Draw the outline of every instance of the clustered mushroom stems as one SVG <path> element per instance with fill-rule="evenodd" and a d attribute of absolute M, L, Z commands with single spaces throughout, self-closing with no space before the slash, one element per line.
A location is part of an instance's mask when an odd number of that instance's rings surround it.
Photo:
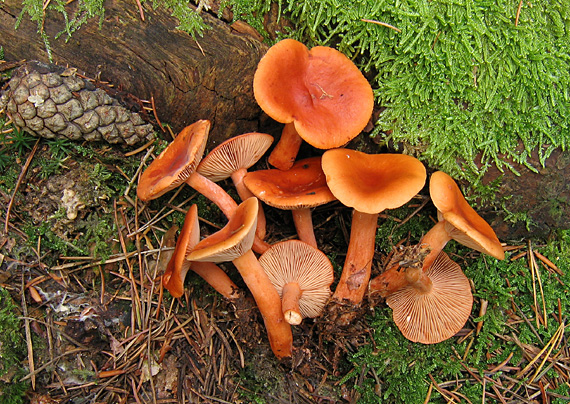
<path fill-rule="evenodd" d="M 425 167 L 418 161 L 411 163 L 405 159 L 416 159 L 404 155 L 403 168 L 393 169 L 390 158 L 378 164 L 371 159 L 362 164 L 364 171 L 349 170 L 352 176 L 339 176 L 338 171 L 330 168 L 358 159 L 355 153 L 364 153 L 342 149 L 329 150 L 329 171 L 323 169 L 326 173 L 327 190 L 353 210 L 349 244 L 341 276 L 332 298 L 336 303 L 357 305 L 361 303 L 367 290 L 385 297 L 389 305 L 396 293 L 409 287 L 429 300 L 431 293 L 440 291 L 439 283 L 434 284 L 426 272 L 435 263 L 449 258 L 437 259 L 447 242 L 453 238 L 461 242 L 462 234 L 456 234 L 449 215 L 450 224 L 443 218 L 423 237 L 417 247 L 420 264 L 409 267 L 395 262 L 381 275 L 370 281 L 371 269 L 374 258 L 378 215 L 370 205 L 360 208 L 343 201 L 333 188 L 330 178 L 336 185 L 361 181 L 361 177 L 353 172 L 365 172 L 365 191 L 349 191 L 348 194 L 379 194 L 399 201 L 381 202 L 386 205 L 382 210 L 400 206 L 425 184 Z M 372 89 L 356 67 L 343 65 L 340 71 L 347 73 L 363 97 L 347 108 L 352 112 L 346 114 L 358 113 L 359 119 L 340 123 L 347 126 L 339 131 L 330 121 L 342 114 L 328 109 L 330 100 L 337 102 L 340 98 L 327 93 L 320 84 L 294 75 L 307 73 L 320 81 L 327 74 L 327 80 L 335 81 L 340 74 L 330 67 L 346 57 L 335 50 L 316 47 L 314 53 L 296 41 L 284 40 L 263 58 L 254 77 L 254 94 L 258 103 L 267 114 L 279 122 L 285 123 L 280 139 L 268 159 L 269 163 L 282 171 L 289 171 L 293 166 L 301 143 L 317 128 L 319 122 L 326 127 L 325 134 L 332 137 L 341 132 L 334 145 L 325 145 L 325 139 L 309 141 L 312 146 L 322 149 L 338 148 L 360 133 L 370 116 L 373 104 Z M 278 290 L 252 251 L 263 253 L 271 246 L 263 240 L 265 233 L 265 219 L 260 200 L 252 196 L 257 192 L 248 181 L 247 168 L 240 167 L 229 174 L 243 202 L 239 206 L 219 185 L 197 171 L 194 164 L 187 170 L 184 182 L 216 204 L 229 220 L 224 228 L 200 241 L 185 257 L 187 261 L 179 277 L 183 278 L 189 268 L 201 276 L 216 290 L 229 300 L 239 295 L 239 289 L 216 263 L 224 260 L 203 255 L 205 250 L 241 232 L 249 234 L 233 248 L 231 259 L 251 293 L 263 318 L 272 350 L 279 359 L 292 356 L 292 332 L 289 324 L 299 324 L 302 319 L 299 301 L 304 292 L 298 281 L 288 281 Z M 291 211 L 299 239 L 317 249 L 313 225 L 311 209 L 298 206 Z M 373 165 L 376 172 L 382 172 L 382 181 L 394 184 L 394 177 L 410 177 L 405 197 L 393 187 L 385 193 L 371 187 L 373 183 L 369 179 Z M 281 90 L 289 86 L 303 89 L 307 80 L 321 91 L 319 98 L 310 92 L 302 96 L 283 95 Z M 462 198 L 456 184 L 450 185 L 451 177 L 439 172 L 432 175 L 454 192 L 453 197 L 438 197 L 445 203 Z M 485 223 L 488 228 L 482 231 L 494 244 L 491 255 L 500 259 L 502 250 L 491 228 Z M 330 91 L 344 95 L 345 82 L 341 79 L 334 84 Z M 314 103 L 310 112 L 295 109 L 310 101 Z M 458 280 L 465 276 L 457 265 L 457 269 L 449 270 Z M 344 163 L 333 159 L 333 151 L 345 158 Z M 325 111 L 324 117 L 313 117 L 318 108 Z M 201 127 L 209 131 L 209 121 L 200 121 Z M 287 186 L 282 184 L 275 186 L 282 195 Z M 275 78 L 272 69 L 277 69 L 284 79 Z M 284 60 L 288 53 L 302 59 Z M 176 156 L 171 164 L 175 166 L 181 163 Z M 477 214 L 469 211 L 471 220 Z M 463 206 L 458 209 L 468 210 L 473 208 Z M 261 193 L 268 189 L 266 181 Z M 170 280 L 165 273 L 164 284 Z M 426 343 L 437 339 L 425 338 Z M 460 325 L 456 322 L 451 331 Z M 475 221 L 484 221 L 479 217 Z"/>

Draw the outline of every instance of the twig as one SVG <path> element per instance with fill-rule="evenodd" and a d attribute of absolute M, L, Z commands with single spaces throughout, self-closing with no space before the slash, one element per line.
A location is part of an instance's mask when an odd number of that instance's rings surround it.
<path fill-rule="evenodd" d="M 10 214 L 11 210 L 15 197 L 16 193 L 18 190 L 20 185 L 23 180 L 35 153 L 39 145 L 40 139 L 38 139 L 35 144 L 26 161 L 22 169 L 15 186 L 10 199 L 6 212 L 4 231 L 5 235 L 8 233 Z"/>
<path fill-rule="evenodd" d="M 394 30 L 399 33 L 401 32 L 401 29 L 386 23 L 374 20 L 366 19 L 361 19 L 361 21 L 369 23 L 371 23 L 389 28 Z"/>
<path fill-rule="evenodd" d="M 30 324 L 25 296 L 24 281 L 24 272 L 22 272 L 21 283 L 21 299 L 22 313 L 25 318 L 24 319 L 25 334 L 27 346 L 29 373 L 30 379 L 31 377 L 32 390 L 35 390 L 36 383 L 35 372 L 34 355 L 31 335 Z"/>
<path fill-rule="evenodd" d="M 523 0 L 520 0 L 517 10 L 516 14 L 515 23 L 515 27 L 518 26 L 519 20 L 520 15 L 523 3 Z"/>
<path fill-rule="evenodd" d="M 165 132 L 166 134 L 166 130 L 162 124 L 158 116 L 153 95 L 151 95 L 151 100 L 150 98 L 153 114 L 156 120 L 158 125 L 164 134 Z"/>

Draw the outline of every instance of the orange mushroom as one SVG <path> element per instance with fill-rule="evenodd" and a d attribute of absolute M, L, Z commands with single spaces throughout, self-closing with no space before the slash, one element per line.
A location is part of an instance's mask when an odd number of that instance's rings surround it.
<path fill-rule="evenodd" d="M 468 204 L 454 180 L 446 173 L 439 171 L 432 174 L 430 180 L 430 195 L 434 204 L 438 210 L 438 222 L 423 237 L 420 242 L 414 249 L 415 259 L 422 262 L 423 268 L 427 270 L 448 242 L 452 239 L 468 247 L 487 254 L 499 259 L 504 259 L 504 251 L 496 235 L 488 223 L 476 213 L 474 209 Z M 370 282 L 370 291 L 385 296 L 390 294 L 406 285 L 407 281 L 402 275 L 401 269 L 396 263 Z"/>
<path fill-rule="evenodd" d="M 184 291 L 184 279 L 189 269 L 191 269 L 204 279 L 211 286 L 225 297 L 229 299 L 234 299 L 239 297 L 239 289 L 223 270 L 213 263 L 192 262 L 186 259 L 186 255 L 190 252 L 199 241 L 200 235 L 197 206 L 193 204 L 188 211 L 173 254 L 162 277 L 163 286 L 168 290 L 173 297 L 181 297 Z"/>
<path fill-rule="evenodd" d="M 178 135 L 143 172 L 138 182 L 137 195 L 143 201 L 148 201 L 159 197 L 182 184 L 186 183 L 217 205 L 228 218 L 232 215 L 237 206 L 236 202 L 219 186 L 195 171 L 203 155 L 211 123 L 207 120 L 200 120 L 184 128 Z"/>
<path fill-rule="evenodd" d="M 440 170 L 432 174 L 430 180 L 430 196 L 438 211 L 438 222 L 422 239 L 420 243 L 430 248 L 430 252 L 424 262 L 424 266 L 429 266 L 451 238 L 468 247 L 492 256 L 500 260 L 504 260 L 504 251 L 495 233 L 488 223 L 468 204 L 453 178 Z"/>
<path fill-rule="evenodd" d="M 412 156 L 397 154 L 381 154 L 369 155 L 358 151 L 346 149 L 335 149 L 324 152 L 322 159 L 322 168 L 325 173 L 328 186 L 335 197 L 346 206 L 354 208 L 349 245 L 340 279 L 332 298 L 339 303 L 347 302 L 353 305 L 360 304 L 367 289 L 375 247 L 375 240 L 378 214 L 386 209 L 391 209 L 399 207 L 406 203 L 421 190 L 425 183 L 426 175 L 425 168 L 421 162 Z"/>
<path fill-rule="evenodd" d="M 269 277 L 273 285 L 277 290 L 282 300 L 282 309 L 285 320 L 290 324 L 299 325 L 304 317 L 314 318 L 321 314 L 331 294 L 330 286 L 334 279 L 333 267 L 326 255 L 319 250 L 302 241 L 296 240 L 290 240 L 275 244 L 259 257 L 259 262 Z"/>
<path fill-rule="evenodd" d="M 342 146 L 358 135 L 368 123 L 371 117 L 374 100 L 371 86 L 353 62 L 340 52 L 330 47 L 317 46 L 310 50 L 303 44 L 293 39 L 285 39 L 272 46 L 260 61 L 254 76 L 253 86 L 255 99 L 265 113 L 277 121 L 286 124 L 281 138 L 269 158 L 269 163 L 282 170 L 290 168 L 294 161 L 302 139 L 317 148 L 328 149 Z"/>
<path fill-rule="evenodd" d="M 257 198 L 251 197 L 240 204 L 226 226 L 219 231 L 205 238 L 197 244 L 187 258 L 192 261 L 222 262 L 231 261 L 235 265 L 252 294 L 255 300 L 264 320 L 272 350 L 279 359 L 292 356 L 292 334 L 290 325 L 285 321 L 281 308 L 281 301 L 279 295 L 251 249 L 253 242 L 256 225 L 259 204 Z"/>
<path fill-rule="evenodd" d="M 290 170 L 284 171 L 273 169 L 256 171 L 247 173 L 244 178 L 245 185 L 255 196 L 267 204 L 278 209 L 291 210 L 298 235 L 301 240 L 317 248 L 317 244 L 313 229 L 311 208 L 330 202 L 336 199 L 327 186 L 326 179 L 321 167 L 321 157 L 312 157 L 295 162 Z"/>
<path fill-rule="evenodd" d="M 222 181 L 230 176 L 242 201 L 254 195 L 243 184 L 243 178 L 247 172 L 247 169 L 254 165 L 265 153 L 273 142 L 273 137 L 264 133 L 253 132 L 233 137 L 223 142 L 216 147 L 205 156 L 197 167 L 197 172 L 214 182 Z M 256 232 L 259 240 L 264 240 L 266 232 L 266 220 L 263 210 L 260 205 L 259 215 Z M 270 246 L 266 245 L 264 251 Z"/>
<path fill-rule="evenodd" d="M 444 252 L 440 252 L 432 264 L 424 271 L 421 266 L 412 267 L 403 269 L 403 274 L 407 279 L 407 285 L 386 296 L 386 303 L 392 308 L 394 321 L 404 336 L 411 341 L 426 344 L 432 344 L 440 342 L 453 336 L 461 329 L 468 319 L 472 308 L 473 298 L 469 281 L 457 263 L 451 260 Z"/>

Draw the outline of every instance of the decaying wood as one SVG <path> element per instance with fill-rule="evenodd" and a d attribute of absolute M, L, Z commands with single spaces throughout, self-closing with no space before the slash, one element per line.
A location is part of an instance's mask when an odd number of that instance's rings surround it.
<path fill-rule="evenodd" d="M 87 75 L 109 82 L 142 99 L 150 100 L 153 96 L 161 120 L 171 125 L 175 131 L 199 119 L 210 119 L 213 124 L 210 143 L 215 144 L 230 136 L 257 129 L 260 111 L 253 97 L 252 82 L 255 69 L 267 46 L 251 35 L 234 30 L 226 23 L 206 13 L 201 14 L 209 28 L 196 42 L 190 35 L 176 29 L 178 22 L 165 8 L 154 9 L 145 2 L 143 22 L 135 2 L 113 0 L 105 2 L 106 13 L 104 19 L 92 18 L 67 40 L 65 34 L 53 39 L 66 26 L 61 14 L 48 10 L 44 28 L 50 39 L 54 63 L 73 66 Z M 25 14 L 18 29 L 14 28 L 23 6 L 19 0 L 7 0 L 0 4 L 0 44 L 4 49 L 6 61 L 38 59 L 47 63 L 48 55 L 44 43 L 37 31 L 37 25 Z M 73 12 L 71 2 L 69 12 Z"/>

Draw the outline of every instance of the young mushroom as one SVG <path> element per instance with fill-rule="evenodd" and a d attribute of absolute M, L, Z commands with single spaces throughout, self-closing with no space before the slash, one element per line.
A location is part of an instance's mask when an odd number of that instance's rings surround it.
<path fill-rule="evenodd" d="M 495 233 L 488 223 L 468 204 L 453 178 L 440 170 L 431 175 L 429 187 L 431 199 L 438 211 L 438 223 L 424 235 L 420 243 L 431 250 L 424 261 L 424 267 L 429 266 L 448 242 L 452 239 L 474 250 L 488 254 L 500 260 L 504 260 L 504 251 Z"/>
<path fill-rule="evenodd" d="M 354 208 L 348 249 L 341 277 L 333 295 L 333 300 L 339 303 L 360 304 L 367 289 L 375 248 L 378 214 L 386 209 L 391 209 L 399 207 L 406 203 L 421 190 L 425 183 L 426 171 L 422 163 L 412 156 L 397 154 L 381 154 L 369 155 L 358 151 L 346 149 L 333 149 L 325 152 L 322 158 L 322 168 L 325 173 L 328 186 L 335 197 L 346 206 Z"/>
<path fill-rule="evenodd" d="M 303 44 L 293 39 L 285 39 L 272 46 L 260 61 L 254 76 L 253 87 L 255 99 L 264 112 L 276 121 L 286 124 L 281 138 L 269 157 L 269 163 L 281 170 L 289 170 L 295 159 L 301 142 L 301 138 L 316 148 L 325 149 L 340 147 L 354 138 L 365 128 L 371 117 L 374 100 L 371 86 L 353 62 L 340 52 L 330 47 L 318 46 L 310 50 Z"/>
<path fill-rule="evenodd" d="M 469 281 L 458 264 L 451 260 L 444 252 L 440 252 L 432 264 L 425 270 L 419 265 L 403 269 L 403 275 L 407 280 L 407 285 L 386 296 L 386 302 L 393 311 L 393 318 L 395 323 L 405 337 L 411 341 L 426 344 L 432 344 L 440 342 L 453 336 L 462 328 L 468 319 L 472 308 L 473 298 Z"/>
<path fill-rule="evenodd" d="M 176 137 L 145 170 L 140 177 L 137 189 L 137 194 L 140 199 L 145 202 L 159 197 L 182 184 L 186 183 L 197 191 L 216 204 L 228 218 L 232 215 L 237 206 L 236 202 L 218 185 L 196 172 L 197 167 L 204 152 L 210 128 L 210 122 L 206 120 L 200 120 L 186 127 Z"/>
<path fill-rule="evenodd" d="M 184 281 L 187 271 L 191 269 L 204 279 L 206 282 L 225 297 L 229 299 L 234 299 L 239 297 L 239 289 L 223 270 L 213 263 L 192 262 L 186 259 L 187 255 L 199 241 L 200 235 L 197 206 L 193 204 L 188 211 L 173 254 L 162 277 L 163 286 L 169 291 L 172 296 L 176 298 L 181 297 L 184 291 Z"/>
<path fill-rule="evenodd" d="M 290 240 L 275 244 L 259 257 L 259 261 L 281 297 L 282 301 L 282 309 L 285 320 L 290 324 L 299 325 L 304 317 L 314 318 L 320 315 L 331 294 L 330 286 L 334 279 L 333 267 L 326 255 L 319 250 L 302 241 L 296 240 Z"/>
<path fill-rule="evenodd" d="M 242 201 L 254 195 L 243 184 L 243 179 L 248 169 L 256 163 L 265 153 L 273 142 L 273 137 L 264 133 L 252 132 L 233 137 L 221 143 L 207 154 L 202 160 L 197 168 L 197 172 L 214 182 L 218 182 L 230 177 Z M 261 241 L 265 238 L 266 224 L 265 216 L 263 210 L 260 205 L 256 234 Z"/>
<path fill-rule="evenodd" d="M 297 161 L 288 171 L 282 171 L 277 169 L 261 170 L 247 173 L 244 178 L 244 182 L 248 189 L 258 198 L 267 204 L 278 209 L 291 210 L 299 239 L 317 248 L 317 244 L 314 233 L 311 208 L 330 202 L 336 199 L 327 186 L 326 179 L 321 167 L 321 157 L 313 157 Z"/>
<path fill-rule="evenodd" d="M 259 204 L 257 198 L 251 197 L 240 204 L 224 228 L 200 241 L 186 258 L 192 261 L 222 262 L 231 261 L 235 265 L 252 294 L 263 317 L 271 347 L 275 355 L 280 359 L 292 356 L 292 334 L 290 325 L 285 321 L 281 308 L 281 301 L 277 291 L 257 259 L 251 249 L 253 242 L 256 225 Z"/>

